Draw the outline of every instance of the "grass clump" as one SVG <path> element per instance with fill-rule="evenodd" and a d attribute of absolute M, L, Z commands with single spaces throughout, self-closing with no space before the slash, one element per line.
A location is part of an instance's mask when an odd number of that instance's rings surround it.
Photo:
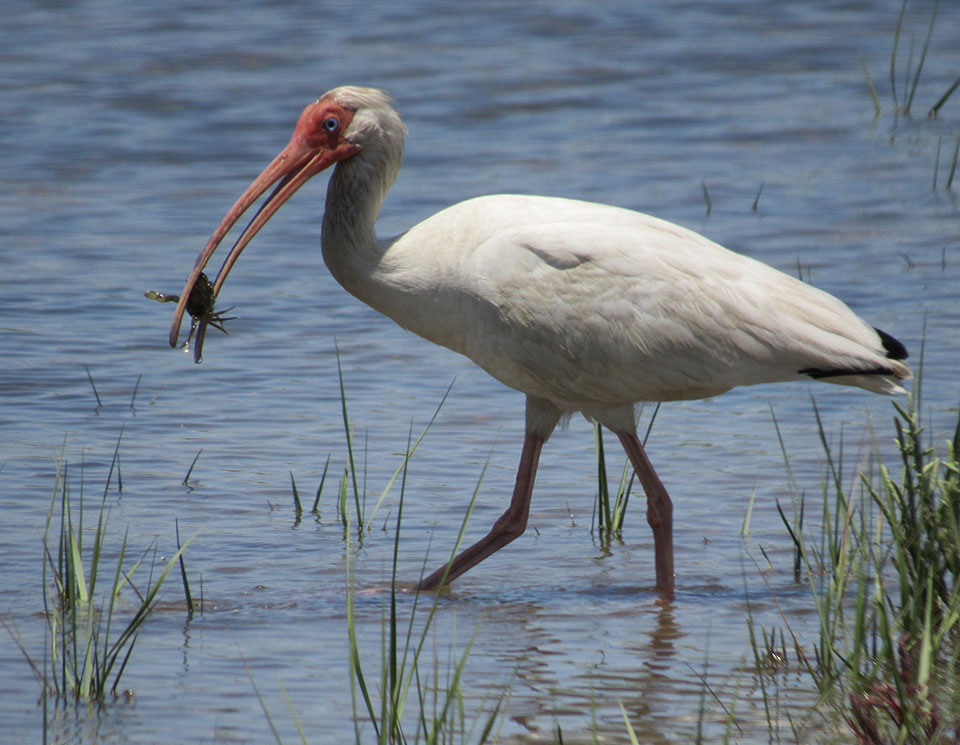
<path fill-rule="evenodd" d="M 939 449 L 927 440 L 920 414 L 919 384 L 905 406 L 896 404 L 895 430 L 899 461 L 893 468 L 882 464 L 860 474 L 845 490 L 841 451 L 829 445 L 818 413 L 817 419 L 826 462 L 822 531 L 811 539 L 798 523 L 788 527 L 807 577 L 819 621 L 819 640 L 811 655 L 797 643 L 797 652 L 814 680 L 822 699 L 834 703 L 859 744 L 916 743 L 960 743 L 960 695 L 956 683 L 960 646 L 960 422 L 951 438 Z"/>
<path fill-rule="evenodd" d="M 412 742 L 434 745 L 457 742 L 473 742 L 479 745 L 490 742 L 506 694 L 505 690 L 484 718 L 468 722 L 461 683 L 472 642 L 458 655 L 451 649 L 444 673 L 436 654 L 432 664 L 422 665 L 422 658 L 441 598 L 440 593 L 433 593 L 425 616 L 420 607 L 422 597 L 418 591 L 410 600 L 409 617 L 405 624 L 400 621 L 402 599 L 397 586 L 399 543 L 408 463 L 418 441 L 412 444 L 408 441 L 407 451 L 401 466 L 402 474 L 397 511 L 389 591 L 385 592 L 381 618 L 380 664 L 375 688 L 371 686 L 361 661 L 362 651 L 356 626 L 355 591 L 349 566 L 347 570 L 347 616 L 351 687 L 357 743 L 374 741 L 380 745 L 391 745 Z M 451 556 L 456 554 L 479 490 L 479 480 Z M 374 729 L 375 740 L 362 738 L 360 723 L 365 717 Z M 346 528 L 348 556 L 351 531 Z M 413 713 L 409 713 L 408 702 L 413 696 Z"/>
<path fill-rule="evenodd" d="M 469 743 L 480 745 L 493 741 L 507 689 L 501 691 L 492 705 L 475 718 L 470 717 L 461 684 L 473 641 L 457 652 L 455 642 L 449 642 L 446 663 L 441 661 L 436 647 L 429 661 L 426 651 L 431 640 L 442 594 L 406 593 L 398 582 L 399 545 L 409 463 L 437 417 L 453 385 L 448 387 L 423 430 L 414 438 L 412 428 L 400 463 L 381 492 L 372 510 L 366 509 L 366 457 L 355 458 L 354 427 L 348 414 L 346 391 L 341 374 L 340 382 L 341 406 L 346 446 L 346 460 L 335 496 L 338 522 L 342 523 L 346 562 L 346 632 L 355 742 L 383 745 Z M 375 516 L 398 479 L 400 493 L 397 501 L 391 572 L 388 587 L 375 593 L 381 601 L 380 631 L 373 650 L 364 643 L 357 612 L 357 597 L 371 595 L 371 590 L 357 592 L 351 559 L 356 546 L 361 546 Z M 483 468 L 450 557 L 455 556 L 463 538 L 487 466 Z M 319 517 L 319 503 L 330 462 L 327 458 L 311 512 Z M 253 686 L 277 744 L 282 742 L 264 701 Z M 290 474 L 296 520 L 303 510 L 296 482 Z M 289 699 L 288 705 L 302 743 L 309 742 Z M 379 655 L 379 666 L 371 666 L 363 661 Z"/>
<path fill-rule="evenodd" d="M 337 359 L 341 409 L 347 453 L 347 459 L 339 485 L 337 499 L 337 510 L 345 532 L 350 529 L 351 520 L 348 511 L 348 496 L 352 493 L 355 510 L 354 528 L 356 532 L 357 541 L 362 544 L 365 533 L 372 529 L 373 521 L 395 482 L 435 421 L 449 394 L 453 387 L 453 380 L 449 385 L 425 427 L 412 445 L 389 481 L 381 492 L 372 510 L 367 512 L 365 478 L 358 483 L 358 474 L 362 471 L 365 475 L 365 469 L 358 468 L 355 460 L 354 439 L 355 433 L 348 414 L 346 390 L 338 350 Z M 329 464 L 328 457 L 313 505 L 312 512 L 319 516 L 318 507 Z M 295 483 L 291 474 L 296 514 L 298 519 L 302 511 Z"/>
<path fill-rule="evenodd" d="M 156 546 L 152 545 L 130 562 L 127 531 L 117 547 L 108 545 L 109 508 L 107 497 L 114 467 L 118 462 L 119 440 L 93 529 L 85 528 L 82 489 L 78 509 L 72 505 L 67 463 L 61 458 L 58 462 L 44 538 L 43 588 L 47 643 L 42 662 L 39 666 L 21 645 L 21 649 L 43 685 L 44 696 L 103 703 L 108 695 L 115 695 L 142 627 L 156 604 L 161 587 L 171 570 L 179 564 L 183 573 L 182 556 L 192 538 L 184 543 L 154 577 Z M 143 569 L 151 556 L 146 583 L 135 582 L 135 575 Z M 120 597 L 125 589 L 136 595 L 132 606 Z M 192 605 L 188 588 L 184 583 L 188 606 Z M 113 560 L 113 567 L 107 566 L 108 556 Z"/>
<path fill-rule="evenodd" d="M 907 0 L 903 0 L 895 28 L 891 53 L 889 74 L 891 94 L 895 111 L 907 117 L 911 116 L 914 100 L 920 85 L 921 76 L 929 53 L 940 4 L 939 0 L 935 1 L 931 12 L 928 26 L 918 59 L 914 67 L 914 39 L 911 38 L 905 67 L 903 64 L 901 44 L 907 7 Z M 960 85 L 959 77 L 938 99 L 927 111 L 927 115 L 932 118 L 936 117 L 943 106 Z M 880 114 L 880 103 L 868 71 L 867 80 L 876 111 Z M 898 78 L 903 75 L 902 92 L 898 94 Z"/>
<path fill-rule="evenodd" d="M 615 493 L 611 491 L 607 471 L 606 458 L 601 426 L 596 421 L 593 425 L 597 459 L 598 495 L 595 504 L 594 519 L 598 538 L 603 549 L 609 549 L 612 540 L 620 540 L 630 496 L 635 478 L 635 471 L 627 458 L 623 464 Z M 644 446 L 649 437 L 660 408 L 659 402 L 655 407 L 643 438 Z"/>

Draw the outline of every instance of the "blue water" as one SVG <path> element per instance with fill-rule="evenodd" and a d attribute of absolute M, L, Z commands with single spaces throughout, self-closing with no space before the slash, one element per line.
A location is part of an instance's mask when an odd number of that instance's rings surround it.
<path fill-rule="evenodd" d="M 99 505 L 118 438 L 122 492 L 115 470 L 107 494 L 112 538 L 171 555 L 176 518 L 185 537 L 199 531 L 186 556 L 195 591 L 202 580 L 206 611 L 187 620 L 175 579 L 138 642 L 121 685 L 133 694 L 98 711 L 51 709 L 48 733 L 55 742 L 265 742 L 272 737 L 254 682 L 285 742 L 299 741 L 285 695 L 312 743 L 353 741 L 346 643 L 345 558 L 359 588 L 377 587 L 388 574 L 400 483 L 386 496 L 361 547 L 345 542 L 334 495 L 346 458 L 337 367 L 339 354 L 368 514 L 399 464 L 410 430 L 419 435 L 452 381 L 451 393 L 409 467 L 399 561 L 401 577 L 417 576 L 429 544 L 431 567 L 449 552 L 470 496 L 486 466 L 469 536 L 483 533 L 507 503 L 522 436 L 522 398 L 451 353 L 411 336 L 345 294 L 323 269 L 318 248 L 324 178 L 302 190 L 245 252 L 220 300 L 238 306 L 229 337 L 210 331 L 202 365 L 165 344 L 171 308 L 144 300 L 144 290 L 178 292 L 199 249 L 241 190 L 285 144 L 300 109 L 327 89 L 350 82 L 387 88 L 410 129 L 404 169 L 384 208 L 379 231 L 392 235 L 457 200 L 495 191 L 552 194 L 618 204 L 672 219 L 839 295 L 864 317 L 924 354 L 924 401 L 933 440 L 942 439 L 957 412 L 960 304 L 957 189 L 945 190 L 960 114 L 955 96 L 934 120 L 924 114 L 956 77 L 959 7 L 943 2 L 911 118 L 895 113 L 887 71 L 900 1 L 640 3 L 539 2 L 323 4 L 174 2 L 152 5 L 116 2 L 32 3 L 6 13 L 0 35 L 0 345 L 0 613 L 36 661 L 43 660 L 42 538 L 59 458 L 68 462 L 72 496 Z M 804 489 L 819 494 L 822 463 L 810 398 L 814 395 L 831 438 L 844 437 L 851 464 L 870 450 L 870 423 L 885 453 L 892 438 L 890 402 L 858 391 L 798 384 L 739 390 L 714 400 L 668 405 L 658 416 L 648 451 L 676 501 L 678 601 L 664 611 L 652 592 L 652 544 L 638 495 L 622 542 L 604 552 L 589 533 L 596 480 L 591 427 L 576 419 L 545 448 L 528 534 L 458 582 L 435 620 L 439 663 L 475 636 L 464 683 L 469 717 L 510 684 L 501 736 L 508 742 L 550 742 L 559 724 L 566 742 L 591 741 L 594 724 L 614 740 L 625 738 L 618 701 L 624 704 L 645 742 L 687 742 L 696 726 L 705 658 L 715 688 L 736 707 L 744 742 L 766 742 L 769 736 L 756 683 L 743 665 L 748 653 L 745 598 L 765 626 L 783 625 L 765 586 L 769 582 L 799 633 L 813 628 L 806 588 L 793 584 L 791 546 L 774 506 L 791 498 L 770 411 L 775 411 Z M 0 728 L 5 743 L 37 742 L 42 731 L 41 688 L 10 633 L 0 630 Z M 373 672 L 379 663 L 381 595 L 358 598 L 358 626 Z M 330 455 L 319 520 L 293 521 L 290 473 L 310 501 Z M 903 38 L 918 58 L 931 7 L 910 2 Z M 812 699 L 799 676 L 782 684 L 800 712 Z M 710 703 L 706 726 L 718 738 L 726 715 Z M 875 116 L 863 65 L 871 73 L 883 110 Z M 908 46 L 903 46 L 897 96 L 904 98 Z M 756 495 L 748 540 L 740 532 L 751 495 Z M 181 481 L 201 448 L 187 487 Z"/>

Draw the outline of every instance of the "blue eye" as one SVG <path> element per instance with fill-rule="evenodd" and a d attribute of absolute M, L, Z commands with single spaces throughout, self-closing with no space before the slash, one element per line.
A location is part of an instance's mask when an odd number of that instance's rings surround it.
<path fill-rule="evenodd" d="M 328 132 L 332 132 L 336 131 L 339 127 L 339 120 L 335 117 L 329 117 L 323 122 L 323 126 Z"/>

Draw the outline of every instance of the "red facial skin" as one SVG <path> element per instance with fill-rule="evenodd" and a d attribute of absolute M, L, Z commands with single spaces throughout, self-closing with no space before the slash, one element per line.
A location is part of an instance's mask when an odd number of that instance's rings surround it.
<path fill-rule="evenodd" d="M 289 143 L 241 195 L 223 219 L 198 257 L 180 296 L 171 327 L 169 339 L 171 346 L 176 346 L 183 314 L 191 294 L 206 265 L 225 236 L 246 210 L 272 186 L 278 184 L 234 245 L 224 262 L 214 283 L 213 294 L 215 299 L 232 267 L 243 250 L 260 229 L 293 194 L 313 176 L 334 164 L 357 153 L 359 148 L 344 137 L 355 114 L 353 110 L 340 106 L 333 101 L 321 98 L 305 108 L 298 121 Z"/>

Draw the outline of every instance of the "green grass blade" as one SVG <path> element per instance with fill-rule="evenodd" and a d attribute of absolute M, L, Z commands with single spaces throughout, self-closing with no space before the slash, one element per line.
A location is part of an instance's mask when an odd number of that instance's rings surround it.
<path fill-rule="evenodd" d="M 352 485 L 357 517 L 358 540 L 362 541 L 364 524 L 356 473 L 353 446 L 353 438 L 348 416 L 347 403 L 339 347 L 335 344 L 341 404 L 342 417 L 348 453 L 349 473 Z"/>
<path fill-rule="evenodd" d="M 311 513 L 319 516 L 319 511 L 318 507 L 321 497 L 325 481 L 327 474 L 331 456 L 328 453 L 324 466 L 316 493 L 315 499 L 311 508 Z"/>
<path fill-rule="evenodd" d="M 372 524 L 374 518 L 396 480 L 407 467 L 408 463 L 436 420 L 451 391 L 456 380 L 452 380 L 430 418 L 418 437 L 413 441 L 412 446 L 409 442 L 403 458 L 392 476 L 387 483 L 374 506 L 367 523 L 368 527 Z"/>
<path fill-rule="evenodd" d="M 939 7 L 940 0 L 936 0 L 933 8 L 926 38 L 921 53 L 920 59 L 912 81 L 904 111 L 909 114 L 915 94 L 919 86 L 919 81 L 929 48 L 937 15 Z"/>
<path fill-rule="evenodd" d="M 890 75 L 891 93 L 894 103 L 895 108 L 899 108 L 896 81 L 896 68 L 899 44 L 907 2 L 907 0 L 903 0 L 895 30 L 894 35 L 890 66 Z"/>
<path fill-rule="evenodd" d="M 181 552 L 179 559 L 179 563 L 181 578 L 185 596 L 185 600 L 188 611 L 188 615 L 192 615 L 194 611 L 194 604 L 185 567 L 184 556 Z M 182 549 L 179 531 L 179 521 L 175 518 L 175 531 L 177 546 L 178 550 Z"/>
<path fill-rule="evenodd" d="M 639 741 L 630 721 L 622 702 L 618 702 L 620 707 L 625 725 L 631 745 L 639 745 Z"/>
<path fill-rule="evenodd" d="M 289 472 L 295 508 L 295 516 L 298 520 L 301 518 L 303 511 L 293 472 Z"/>
<path fill-rule="evenodd" d="M 957 89 L 960 85 L 960 76 L 946 91 L 931 108 L 928 112 L 928 116 L 932 118 L 936 117 L 939 113 L 940 109 Z"/>

